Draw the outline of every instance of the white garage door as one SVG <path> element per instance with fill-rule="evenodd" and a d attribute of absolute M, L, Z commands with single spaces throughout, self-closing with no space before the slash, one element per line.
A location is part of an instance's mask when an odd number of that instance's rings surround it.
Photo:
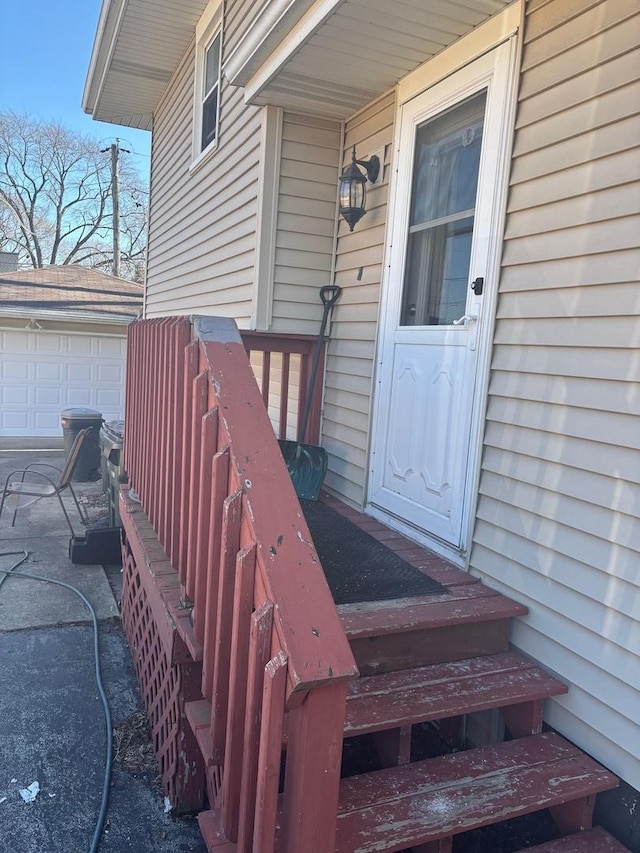
<path fill-rule="evenodd" d="M 101 412 L 106 421 L 123 418 L 126 338 L 90 334 L 73 334 L 36 330 L 0 330 L 0 436 L 61 436 L 60 413 L 64 408 L 80 406 L 93 408 Z"/>

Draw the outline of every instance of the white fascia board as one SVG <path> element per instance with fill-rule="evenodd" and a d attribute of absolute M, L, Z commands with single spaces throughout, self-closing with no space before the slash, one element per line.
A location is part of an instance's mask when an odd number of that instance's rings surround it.
<path fill-rule="evenodd" d="M 291 29 L 288 35 L 270 55 L 267 59 L 255 72 L 245 85 L 245 102 L 250 103 L 265 89 L 282 68 L 337 9 L 345 0 L 317 0 Z"/>
<path fill-rule="evenodd" d="M 244 86 L 263 61 L 307 11 L 314 0 L 267 0 L 259 14 L 249 27 L 238 44 L 225 62 L 225 73 L 231 85 Z"/>
<path fill-rule="evenodd" d="M 114 50 L 125 4 L 124 0 L 102 0 L 102 4 L 82 99 L 82 110 L 92 116 L 95 111 L 104 83 L 106 73 L 110 65 Z"/>

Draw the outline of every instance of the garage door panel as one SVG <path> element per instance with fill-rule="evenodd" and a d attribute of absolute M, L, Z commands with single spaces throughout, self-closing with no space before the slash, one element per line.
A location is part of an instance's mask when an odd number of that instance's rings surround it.
<path fill-rule="evenodd" d="M 98 392 L 98 403 L 97 407 L 100 411 L 115 408 L 118 404 L 119 398 L 119 394 L 117 390 L 113 390 L 103 389 Z"/>
<path fill-rule="evenodd" d="M 70 355 L 84 356 L 91 355 L 95 355 L 99 354 L 100 348 L 97 343 L 98 339 L 92 336 L 78 337 L 69 337 L 68 341 L 67 350 Z"/>
<path fill-rule="evenodd" d="M 18 404 L 23 405 L 29 403 L 29 396 L 28 389 L 24 387 L 8 387 L 2 389 L 1 399 L 3 406 L 14 404 Z"/>
<path fill-rule="evenodd" d="M 60 417 L 59 413 L 47 412 L 41 411 L 33 413 L 33 426 L 34 434 L 39 435 L 61 435 Z"/>
<path fill-rule="evenodd" d="M 126 347 L 126 343 L 125 339 L 110 338 L 112 339 L 104 338 L 98 340 L 98 353 L 100 357 L 111 358 L 124 358 Z"/>
<path fill-rule="evenodd" d="M 63 345 L 61 336 L 49 333 L 45 334 L 32 334 L 30 336 L 30 342 L 29 351 L 41 354 L 62 354 L 65 350 Z"/>
<path fill-rule="evenodd" d="M 67 382 L 73 382 L 90 383 L 96 380 L 97 366 L 90 361 L 88 362 L 72 362 L 66 365 L 65 378 Z"/>
<path fill-rule="evenodd" d="M 107 420 L 122 419 L 124 410 L 124 360 L 127 339 L 94 335 L 52 333 L 45 330 L 0 330 L 1 353 L 0 358 L 0 436 L 57 436 L 61 435 L 60 414 L 63 409 L 76 406 L 86 406 L 99 410 Z"/>
<path fill-rule="evenodd" d="M 123 381 L 123 370 L 121 366 L 115 365 L 101 365 L 97 365 L 98 381 L 101 383 L 112 383 L 119 386 Z"/>
<path fill-rule="evenodd" d="M 42 360 L 35 363 L 35 377 L 36 381 L 49 381 L 60 382 L 62 378 L 62 365 L 58 362 L 47 361 Z"/>
<path fill-rule="evenodd" d="M 29 339 L 29 333 L 20 331 L 6 331 L 2 333 L 2 342 L 3 352 L 7 352 L 22 353 L 29 352 L 29 347 L 28 343 Z"/>
<path fill-rule="evenodd" d="M 5 434 L 12 435 L 17 435 L 22 434 L 22 431 L 29 428 L 29 418 L 27 413 L 12 412 L 2 412 L 2 418 L 3 428 L 9 431 Z"/>
<path fill-rule="evenodd" d="M 25 381 L 29 378 L 30 366 L 24 359 L 24 357 L 19 360 L 8 355 L 5 349 L 2 353 L 1 375 L 3 379 Z"/>
<path fill-rule="evenodd" d="M 59 408 L 62 403 L 62 389 L 54 387 L 50 387 L 46 388 L 34 388 L 34 401 L 37 406 L 55 406 Z"/>
<path fill-rule="evenodd" d="M 64 408 L 73 407 L 87 407 L 94 408 L 97 401 L 97 396 L 100 392 L 96 389 L 95 396 L 90 389 L 80 388 L 69 388 L 66 393 L 65 398 L 66 396 Z"/>

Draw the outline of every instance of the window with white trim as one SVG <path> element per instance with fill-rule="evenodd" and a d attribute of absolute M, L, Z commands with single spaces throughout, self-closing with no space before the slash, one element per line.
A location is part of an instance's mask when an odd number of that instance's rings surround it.
<path fill-rule="evenodd" d="M 193 159 L 195 163 L 217 146 L 220 108 L 220 89 L 222 42 L 222 24 L 221 3 L 217 0 L 211 0 L 196 27 L 196 43 L 193 133 Z"/>

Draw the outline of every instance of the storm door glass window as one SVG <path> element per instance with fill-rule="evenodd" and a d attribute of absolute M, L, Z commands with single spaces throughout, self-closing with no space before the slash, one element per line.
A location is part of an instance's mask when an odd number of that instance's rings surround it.
<path fill-rule="evenodd" d="M 486 97 L 484 92 L 418 126 L 416 133 L 409 229 L 402 305 L 401 326 L 448 325 L 465 313 L 468 285 Z"/>
<path fill-rule="evenodd" d="M 219 32 L 209 45 L 205 48 L 202 117 L 201 151 L 203 151 L 217 139 L 219 96 L 220 64 L 220 52 L 221 36 Z"/>

